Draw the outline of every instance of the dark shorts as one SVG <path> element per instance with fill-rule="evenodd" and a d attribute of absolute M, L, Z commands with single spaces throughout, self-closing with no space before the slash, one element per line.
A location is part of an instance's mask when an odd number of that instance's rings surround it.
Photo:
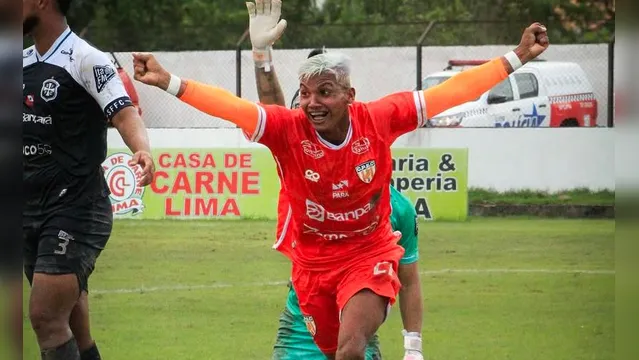
<path fill-rule="evenodd" d="M 24 216 L 23 221 L 23 235 L 24 243 L 23 254 L 24 270 L 27 278 L 32 284 L 34 273 L 55 274 L 76 274 L 81 291 L 88 291 L 88 279 L 95 267 L 96 260 L 106 245 L 111 233 L 113 222 L 113 217 L 109 197 L 99 197 L 85 204 L 69 207 L 39 216 Z"/>

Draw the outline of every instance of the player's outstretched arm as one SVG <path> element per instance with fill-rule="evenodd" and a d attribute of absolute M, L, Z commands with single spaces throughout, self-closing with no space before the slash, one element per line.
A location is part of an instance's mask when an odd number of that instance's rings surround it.
<path fill-rule="evenodd" d="M 480 66 L 462 72 L 437 86 L 428 89 L 424 91 L 427 118 L 430 118 L 448 109 L 475 99 L 505 79 L 511 73 L 524 64 L 534 59 L 547 49 L 549 42 L 545 26 L 539 23 L 534 23 L 525 29 L 520 42 L 514 51 Z"/>
<path fill-rule="evenodd" d="M 207 114 L 232 122 L 248 133 L 253 134 L 257 128 L 260 118 L 264 116 L 263 111 L 254 103 L 238 97 L 224 89 L 208 85 L 192 80 L 181 79 L 165 70 L 151 53 L 133 53 L 134 76 L 135 80 L 164 90 L 177 97 L 184 102 Z"/>
<path fill-rule="evenodd" d="M 272 64 L 272 45 L 282 34 L 286 27 L 287 22 L 284 19 L 280 20 L 281 12 L 281 0 L 262 0 L 264 1 L 248 2 L 246 3 L 249 15 L 249 32 L 252 45 L 257 88 L 260 103 L 285 106 L 285 99 L 280 85 Z"/>
<path fill-rule="evenodd" d="M 133 154 L 133 156 L 129 163 L 129 166 L 139 165 L 142 169 L 138 182 L 140 186 L 144 186 L 148 185 L 152 182 L 154 175 L 155 167 L 151 152 L 149 138 L 143 121 L 139 115 L 138 111 L 134 106 L 130 106 L 123 109 L 116 114 L 111 122 L 118 131 L 127 146 Z"/>

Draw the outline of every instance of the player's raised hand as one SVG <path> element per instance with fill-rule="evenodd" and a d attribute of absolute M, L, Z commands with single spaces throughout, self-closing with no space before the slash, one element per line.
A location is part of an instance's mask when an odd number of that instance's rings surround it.
<path fill-rule="evenodd" d="M 280 38 L 284 31 L 287 25 L 287 21 L 283 19 L 280 20 L 281 12 L 281 0 L 256 0 L 255 3 L 251 2 L 246 3 L 249 15 L 249 32 L 253 50 L 253 56 L 256 65 L 270 71 L 271 56 L 270 49 L 274 42 Z"/>
<path fill-rule="evenodd" d="M 167 89 L 172 75 L 164 69 L 151 53 L 132 53 L 133 57 L 134 79 L 148 85 L 155 86 L 165 90 Z"/>
<path fill-rule="evenodd" d="M 515 51 L 522 61 L 524 63 L 534 59 L 544 52 L 549 47 L 549 40 L 546 27 L 537 22 L 529 26 L 524 31 L 519 45 Z"/>
<path fill-rule="evenodd" d="M 146 151 L 137 151 L 132 158 L 127 164 L 131 167 L 135 167 L 139 165 L 141 170 L 135 174 L 138 182 L 137 186 L 145 186 L 149 185 L 152 181 L 154 176 L 155 168 L 154 162 L 151 154 Z"/>

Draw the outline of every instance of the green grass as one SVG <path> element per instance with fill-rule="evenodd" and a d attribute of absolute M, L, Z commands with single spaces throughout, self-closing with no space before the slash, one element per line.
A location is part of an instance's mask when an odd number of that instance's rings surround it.
<path fill-rule="evenodd" d="M 476 188 L 471 188 L 469 191 L 469 204 L 533 204 L 537 205 L 544 204 L 594 205 L 615 205 L 615 195 L 614 191 L 605 190 L 597 191 L 593 191 L 586 189 L 577 189 L 553 193 L 529 190 L 519 191 L 499 192 L 491 190 Z"/>
<path fill-rule="evenodd" d="M 606 271 L 614 269 L 614 220 L 472 219 L 463 223 L 421 223 L 420 263 L 426 313 L 424 319 L 424 350 L 430 360 L 490 360 L 501 359 L 528 360 L 614 360 L 614 274 Z M 287 288 L 267 283 L 287 281 L 290 268 L 284 257 L 270 249 L 274 230 L 274 222 L 253 221 L 119 221 L 91 280 L 92 331 L 99 344 L 104 359 L 269 359 Z M 400 310 L 396 306 L 380 332 L 385 359 L 400 359 L 403 355 Z M 39 359 L 35 340 L 25 314 L 25 359 Z M 442 269 L 481 269 L 485 272 L 438 272 Z M 151 291 L 109 292 L 119 289 L 155 288 Z M 570 272 L 593 269 L 595 273 Z M 185 285 L 193 288 L 175 289 Z"/>

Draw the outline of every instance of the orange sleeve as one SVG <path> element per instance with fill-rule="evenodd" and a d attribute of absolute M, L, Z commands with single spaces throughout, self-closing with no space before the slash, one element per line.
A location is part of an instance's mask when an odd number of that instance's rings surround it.
<path fill-rule="evenodd" d="M 207 114 L 232 122 L 242 129 L 246 133 L 256 135 L 256 129 L 263 125 L 265 115 L 264 110 L 254 103 L 236 96 L 230 92 L 221 88 L 208 85 L 192 80 L 187 80 L 185 92 L 180 96 L 180 100 Z"/>
<path fill-rule="evenodd" d="M 484 93 L 492 88 L 508 77 L 508 74 L 501 56 L 479 66 L 464 71 L 452 77 L 446 81 L 436 86 L 423 91 L 423 95 L 426 106 L 426 114 L 428 119 L 448 109 L 476 99 Z"/>

